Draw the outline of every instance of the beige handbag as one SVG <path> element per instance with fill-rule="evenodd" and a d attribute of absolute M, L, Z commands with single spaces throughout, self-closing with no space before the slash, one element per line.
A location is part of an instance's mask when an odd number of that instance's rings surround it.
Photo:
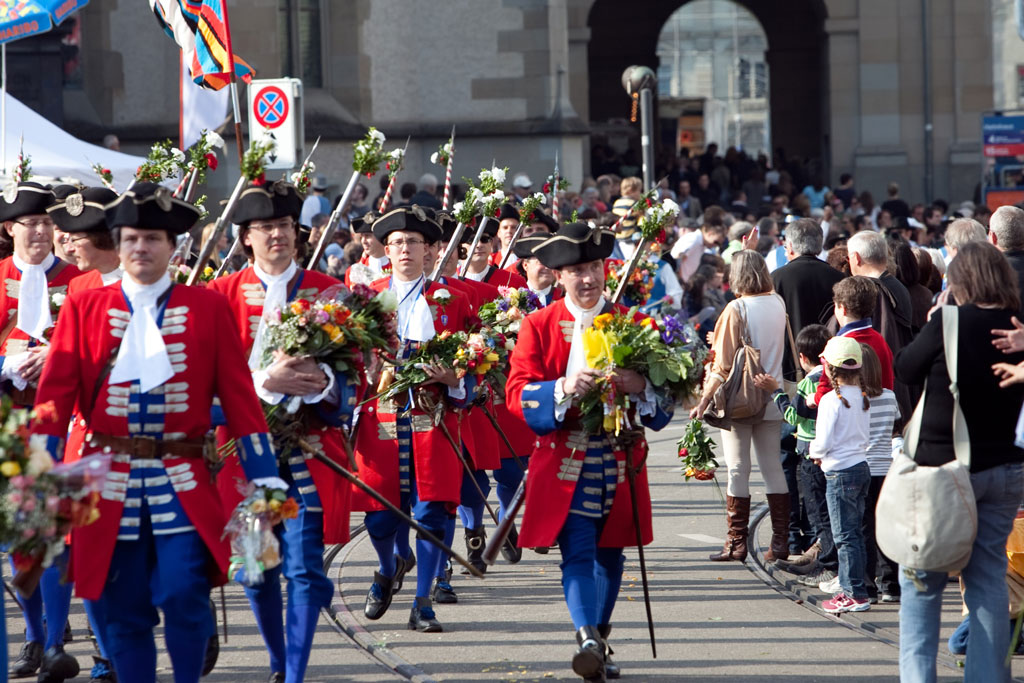
<path fill-rule="evenodd" d="M 704 421 L 713 426 L 728 430 L 731 424 L 757 423 L 763 419 L 770 395 L 755 385 L 754 377 L 765 372 L 760 360 L 760 351 L 753 347 L 749 331 L 745 304 L 738 298 L 735 302 L 741 317 L 743 333 L 742 343 L 736 350 L 728 377 L 716 390 L 708 408 L 703 417 Z"/>
<path fill-rule="evenodd" d="M 880 550 L 904 568 L 941 572 L 959 571 L 969 562 L 977 530 L 977 508 L 969 473 L 970 457 L 970 444 L 967 426 L 961 407 L 957 382 L 958 308 L 954 306 L 942 306 L 943 340 L 951 392 L 954 399 L 953 425 L 955 460 L 938 467 L 920 466 L 913 459 L 918 448 L 926 394 L 926 388 L 905 430 L 903 452 L 895 457 L 881 489 L 876 508 L 876 518 L 887 522 L 876 526 L 876 538 Z"/>

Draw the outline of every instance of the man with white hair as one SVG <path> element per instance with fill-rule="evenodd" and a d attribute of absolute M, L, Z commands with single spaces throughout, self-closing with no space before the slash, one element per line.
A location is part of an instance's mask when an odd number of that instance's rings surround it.
<path fill-rule="evenodd" d="M 1024 294 L 1024 210 L 1015 206 L 1001 206 L 990 217 L 988 240 L 1003 252 L 1011 266 L 1017 274 L 1020 292 Z"/>
<path fill-rule="evenodd" d="M 986 230 L 982 224 L 971 218 L 960 218 L 953 221 L 948 227 L 945 234 L 946 254 L 946 260 L 947 266 L 956 255 L 959 248 L 971 241 L 986 241 Z"/>
<path fill-rule="evenodd" d="M 438 211 L 442 208 L 442 203 L 438 199 L 436 195 L 438 180 L 432 173 L 425 173 L 420 178 L 418 184 L 418 191 L 413 195 L 409 201 L 409 205 L 418 205 L 422 207 L 428 207 Z"/>

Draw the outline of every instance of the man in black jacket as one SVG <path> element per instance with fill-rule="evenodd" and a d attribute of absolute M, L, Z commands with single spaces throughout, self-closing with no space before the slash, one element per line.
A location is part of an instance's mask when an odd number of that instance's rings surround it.
<path fill-rule="evenodd" d="M 844 275 L 818 258 L 823 245 L 823 233 L 819 224 L 811 219 L 803 218 L 788 224 L 785 233 L 785 247 L 788 263 L 772 273 L 775 290 L 784 299 L 794 338 L 806 326 L 825 322 L 833 308 L 832 288 Z M 784 378 L 790 381 L 796 381 L 796 371 L 787 339 L 787 350 L 783 360 Z"/>
<path fill-rule="evenodd" d="M 1020 293 L 1024 299 L 1024 210 L 1015 206 L 1001 206 L 990 217 L 988 238 L 990 242 L 1003 252 L 1017 276 Z M 1019 316 L 1024 320 L 1024 309 Z"/>

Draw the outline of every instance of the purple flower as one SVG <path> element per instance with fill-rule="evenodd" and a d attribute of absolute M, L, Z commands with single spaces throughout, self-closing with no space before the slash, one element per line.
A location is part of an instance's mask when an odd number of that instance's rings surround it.
<path fill-rule="evenodd" d="M 671 344 L 678 340 L 685 341 L 685 325 L 678 320 L 675 316 L 665 316 L 662 322 L 663 330 L 661 333 L 662 340 L 667 344 Z"/>
<path fill-rule="evenodd" d="M 318 310 L 315 315 L 315 319 L 318 324 L 324 324 L 330 321 L 331 317 L 326 311 L 322 310 Z"/>
<path fill-rule="evenodd" d="M 532 311 L 533 310 L 538 310 L 542 307 L 538 295 L 531 290 L 525 290 L 526 292 L 527 308 Z"/>
<path fill-rule="evenodd" d="M 510 305 L 507 299 L 503 298 L 497 301 L 497 307 L 499 311 L 504 312 L 509 311 Z"/>

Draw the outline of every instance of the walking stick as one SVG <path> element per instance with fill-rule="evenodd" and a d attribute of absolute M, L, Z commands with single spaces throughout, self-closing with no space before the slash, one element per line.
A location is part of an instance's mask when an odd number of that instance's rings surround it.
<path fill-rule="evenodd" d="M 491 566 L 495 564 L 499 551 L 507 542 L 519 511 L 525 500 L 525 476 L 516 491 L 506 511 L 506 515 L 489 540 L 482 555 L 482 559 L 487 565 Z"/>
<path fill-rule="evenodd" d="M 626 445 L 626 470 L 627 480 L 630 492 L 634 529 L 636 536 L 641 573 L 642 586 L 652 652 L 652 658 L 657 658 L 655 635 L 645 558 L 636 495 L 635 473 L 632 462 L 632 445 Z"/>
<path fill-rule="evenodd" d="M 361 480 L 353 473 L 321 452 L 315 449 L 303 439 L 299 439 L 298 444 L 301 449 L 322 463 L 338 475 L 346 479 L 408 524 L 418 535 L 448 555 L 468 570 L 470 574 L 484 579 L 484 575 L 460 555 L 422 526 L 384 496 Z"/>

